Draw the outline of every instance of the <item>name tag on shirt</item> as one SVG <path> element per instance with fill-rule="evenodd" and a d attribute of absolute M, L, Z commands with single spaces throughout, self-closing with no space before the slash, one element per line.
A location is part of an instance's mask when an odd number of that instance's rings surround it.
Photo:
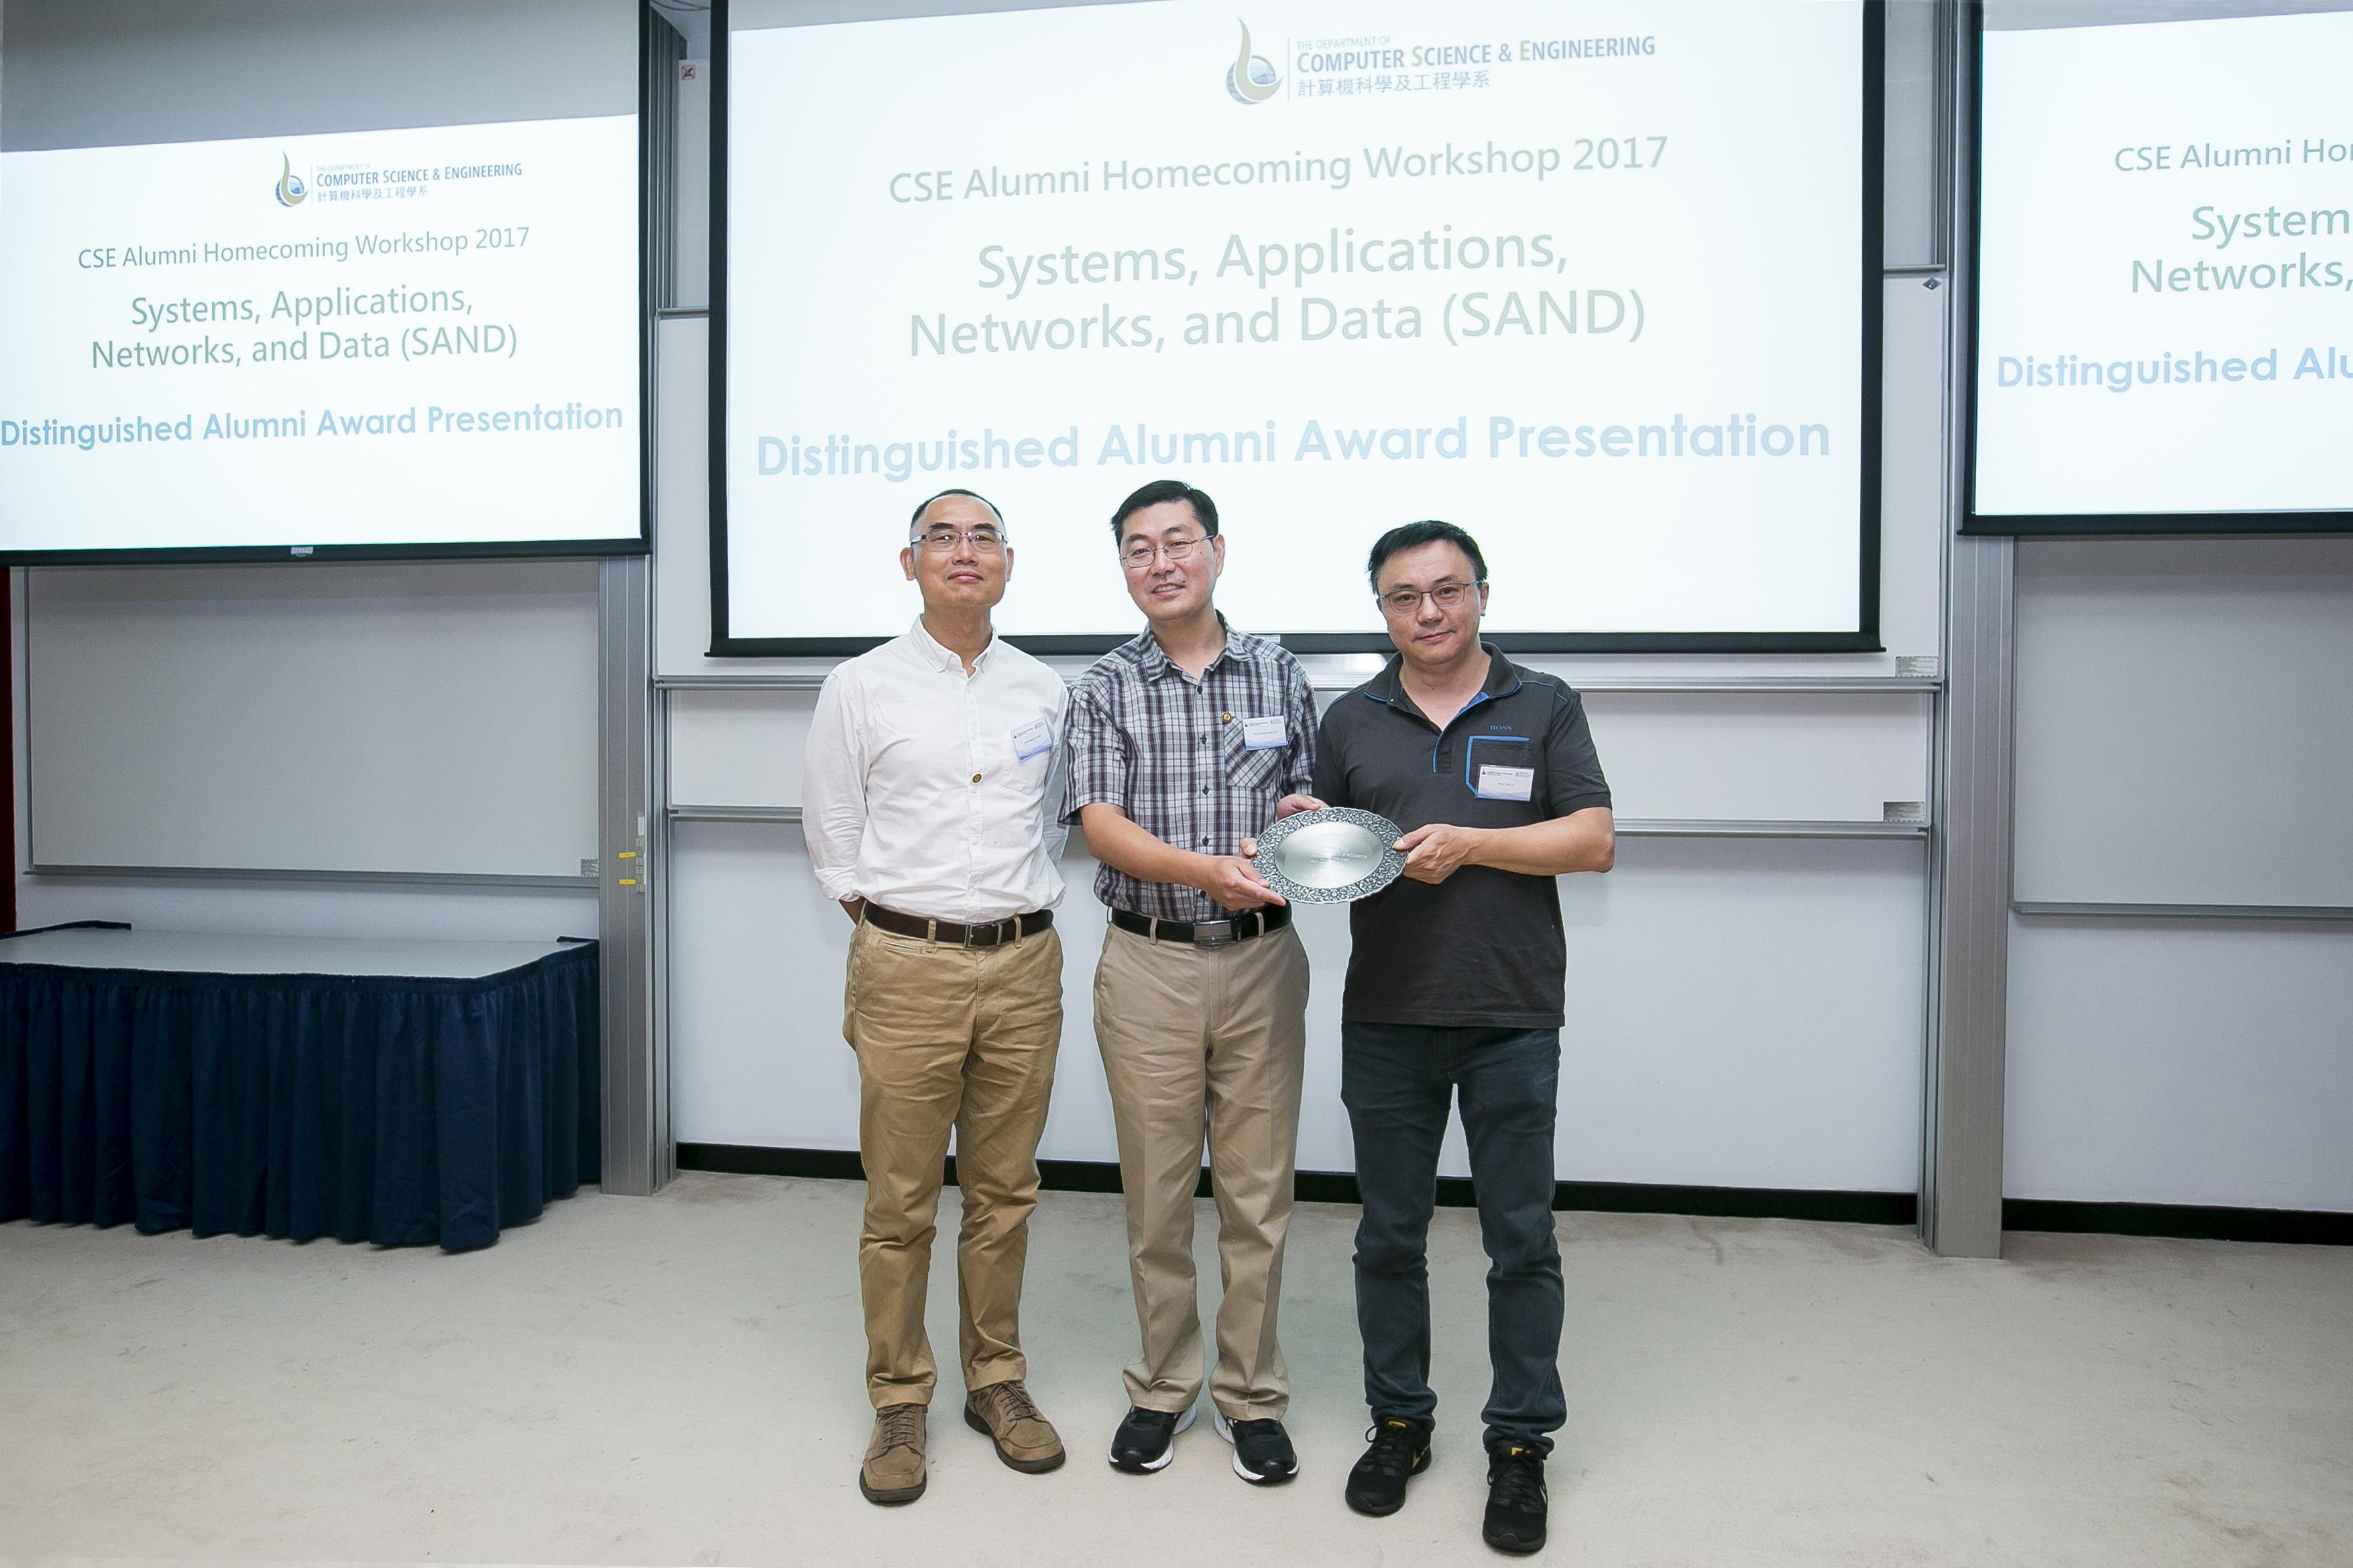
<path fill-rule="evenodd" d="M 1280 715 L 1261 717 L 1246 717 L 1241 720 L 1243 744 L 1246 750 L 1275 749 L 1287 745 L 1288 738 L 1283 718 Z"/>
<path fill-rule="evenodd" d="M 1479 798 L 1525 802 L 1531 800 L 1535 769 L 1486 764 L 1480 767 L 1475 793 Z"/>
<path fill-rule="evenodd" d="M 1014 730 L 1012 737 L 1018 761 L 1025 761 L 1050 751 L 1053 745 L 1053 738 L 1049 721 L 1039 719 Z"/>

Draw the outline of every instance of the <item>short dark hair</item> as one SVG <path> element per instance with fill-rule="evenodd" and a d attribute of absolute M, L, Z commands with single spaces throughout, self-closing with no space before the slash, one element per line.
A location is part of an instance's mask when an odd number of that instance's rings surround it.
<path fill-rule="evenodd" d="M 1474 570 L 1474 582 L 1484 583 L 1487 579 L 1487 567 L 1478 544 L 1467 531 L 1453 524 L 1433 519 L 1402 524 L 1383 534 L 1372 546 L 1367 560 L 1367 578 L 1374 590 L 1378 592 L 1378 574 L 1386 560 L 1397 552 L 1433 542 L 1450 542 L 1460 548 L 1469 559 Z"/>
<path fill-rule="evenodd" d="M 1124 523 L 1134 512 L 1149 507 L 1180 500 L 1187 501 L 1208 537 L 1219 534 L 1219 514 L 1215 501 L 1205 492 L 1179 479 L 1166 479 L 1150 482 L 1135 490 L 1123 501 L 1110 521 L 1115 542 L 1124 538 Z"/>
<path fill-rule="evenodd" d="M 1007 532 L 1004 515 L 997 504 L 976 491 L 961 488 L 949 488 L 927 498 L 918 504 L 911 515 L 910 532 L 911 538 L 920 524 L 924 511 L 938 500 L 953 496 L 965 496 L 979 501 L 989 509 L 997 517 L 1000 533 Z"/>

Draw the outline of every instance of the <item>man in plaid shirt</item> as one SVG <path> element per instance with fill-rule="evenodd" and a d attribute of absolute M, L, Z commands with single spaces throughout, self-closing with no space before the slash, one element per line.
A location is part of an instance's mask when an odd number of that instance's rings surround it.
<path fill-rule="evenodd" d="M 1074 687 L 1070 711 L 1067 814 L 1080 821 L 1101 868 L 1094 891 L 1112 913 L 1093 994 L 1096 1033 L 1113 1104 L 1142 1348 L 1124 1373 L 1132 1407 L 1111 1444 L 1114 1467 L 1148 1474 L 1170 1462 L 1174 1436 L 1191 1424 L 1204 1373 L 1193 1252 L 1194 1199 L 1206 1122 L 1226 1288 L 1215 1323 L 1219 1360 L 1209 1385 L 1218 1432 L 1234 1444 L 1234 1468 L 1247 1482 L 1273 1485 L 1296 1475 L 1296 1455 L 1282 1427 L 1289 1390 L 1276 1329 L 1282 1253 L 1291 1215 L 1309 967 L 1283 900 L 1258 878 L 1240 847 L 1278 816 L 1320 805 L 1308 795 L 1318 713 L 1299 662 L 1276 642 L 1231 630 L 1211 603 L 1226 547 L 1210 497 L 1172 479 L 1144 486 L 1124 502 L 1111 522 L 1129 594 L 1149 622 L 1145 633 L 1100 659 Z"/>

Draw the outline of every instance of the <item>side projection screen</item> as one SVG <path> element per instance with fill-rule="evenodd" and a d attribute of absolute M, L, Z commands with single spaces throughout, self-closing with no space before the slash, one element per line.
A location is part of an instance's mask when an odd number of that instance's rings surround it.
<path fill-rule="evenodd" d="M 2353 530 L 2353 127 L 2344 110 L 2353 64 L 2353 11 L 2199 17 L 2196 11 L 2248 7 L 2180 3 L 2183 19 L 2039 27 L 2040 7 L 2014 5 L 1991 12 L 1981 37 L 1975 332 L 1967 531 L 1985 533 L 2272 532 Z"/>
<path fill-rule="evenodd" d="M 630 3 L 355 5 L 290 0 L 224 8 L 199 27 L 174 7 L 113 0 L 11 0 L 0 47 L 0 556 L 24 561 L 608 552 L 644 548 L 638 8 Z"/>

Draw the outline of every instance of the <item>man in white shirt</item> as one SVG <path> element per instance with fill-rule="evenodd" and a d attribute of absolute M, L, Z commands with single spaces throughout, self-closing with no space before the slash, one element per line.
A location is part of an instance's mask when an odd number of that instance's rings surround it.
<path fill-rule="evenodd" d="M 869 1391 L 878 1419 L 859 1478 L 862 1495 L 880 1505 L 914 1501 L 926 1486 L 925 1417 L 937 1373 L 923 1321 L 929 1257 L 951 1128 L 956 1131 L 963 1215 L 958 1249 L 965 1424 L 990 1436 L 1005 1464 L 1029 1473 L 1059 1468 L 1064 1448 L 1027 1394 L 1018 1313 L 1037 1170 L 1061 1025 L 1061 947 L 1051 917 L 1059 900 L 1066 685 L 1050 668 L 994 637 L 990 611 L 1002 599 L 1014 563 L 1000 513 L 977 494 L 951 489 L 918 507 L 899 563 L 922 592 L 923 613 L 907 634 L 838 667 L 823 685 L 807 745 L 803 823 L 819 886 L 857 922 L 848 962 L 844 1030 L 861 1073 L 860 1152 L 869 1187 L 860 1246 Z"/>

